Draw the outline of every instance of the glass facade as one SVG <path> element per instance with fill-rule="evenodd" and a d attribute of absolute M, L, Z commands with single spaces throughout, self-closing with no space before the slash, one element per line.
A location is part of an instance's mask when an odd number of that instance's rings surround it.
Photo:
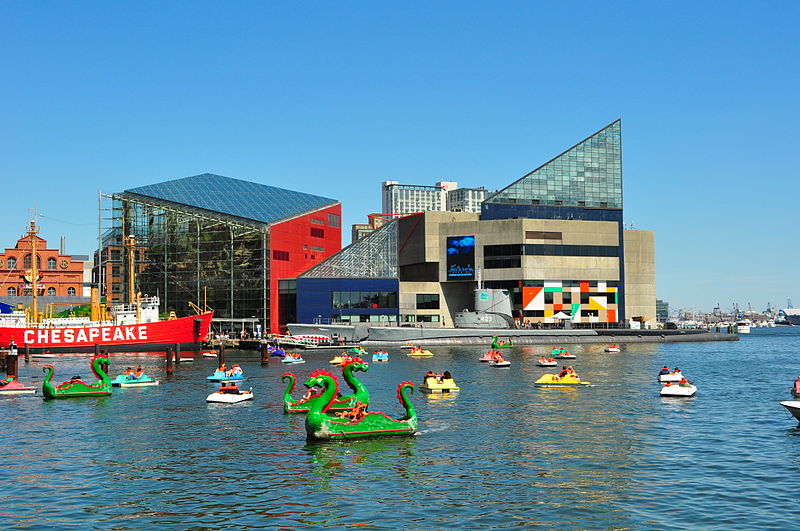
<path fill-rule="evenodd" d="M 393 220 L 378 229 L 303 273 L 300 277 L 307 278 L 396 278 L 398 274 L 397 258 L 398 226 L 398 220 Z"/>
<path fill-rule="evenodd" d="M 332 296 L 331 307 L 338 309 L 347 309 L 358 308 L 362 309 L 377 308 L 397 308 L 398 297 L 397 292 L 381 291 L 332 291 Z"/>
<path fill-rule="evenodd" d="M 269 304 L 268 290 L 265 282 L 268 277 L 268 235 L 264 225 L 256 222 L 247 223 L 224 216 L 173 207 L 123 193 L 114 195 L 113 204 L 113 228 L 104 235 L 104 246 L 122 246 L 122 234 L 134 236 L 137 249 L 143 251 L 136 256 L 137 267 L 136 290 L 149 295 L 160 295 L 162 312 L 174 311 L 179 315 L 190 314 L 189 301 L 202 307 L 205 300 L 219 318 L 259 318 L 265 321 Z M 127 285 L 127 268 L 122 267 L 122 285 Z M 118 289 L 116 282 L 112 289 Z"/>
<path fill-rule="evenodd" d="M 604 128 L 490 197 L 484 202 L 496 203 L 524 204 L 614 209 L 623 208 L 622 195 L 621 122 L 618 120 Z"/>

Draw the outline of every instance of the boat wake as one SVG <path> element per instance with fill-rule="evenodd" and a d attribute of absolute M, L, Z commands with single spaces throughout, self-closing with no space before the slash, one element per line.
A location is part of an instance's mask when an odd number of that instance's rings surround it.
<path fill-rule="evenodd" d="M 437 426 L 437 427 L 424 430 L 418 430 L 415 435 L 416 436 L 423 434 L 426 434 L 439 432 L 447 430 L 449 430 L 451 426 L 445 425 L 442 426 Z"/>

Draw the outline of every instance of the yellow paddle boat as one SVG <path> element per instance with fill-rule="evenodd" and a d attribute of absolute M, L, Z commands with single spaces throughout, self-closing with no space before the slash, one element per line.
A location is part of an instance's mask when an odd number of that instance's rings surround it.
<path fill-rule="evenodd" d="M 560 378 L 555 374 L 545 374 L 534 383 L 535 386 L 544 387 L 576 387 L 585 386 L 591 383 L 587 381 L 583 381 L 577 376 L 573 374 L 568 374 Z"/>
<path fill-rule="evenodd" d="M 431 356 L 434 354 L 430 351 L 419 347 L 415 347 L 406 353 L 408 356 L 425 357 Z"/>
<path fill-rule="evenodd" d="M 331 359 L 329 363 L 331 364 L 340 365 L 344 363 L 349 356 L 343 355 L 338 355 Z"/>
<path fill-rule="evenodd" d="M 448 393 L 460 391 L 460 389 L 455 383 L 448 370 L 441 374 L 434 374 L 429 372 L 425 377 L 424 382 L 419 389 L 425 393 Z"/>

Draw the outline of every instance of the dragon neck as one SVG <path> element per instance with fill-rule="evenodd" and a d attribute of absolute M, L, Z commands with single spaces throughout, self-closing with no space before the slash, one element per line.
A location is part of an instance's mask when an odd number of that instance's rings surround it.
<path fill-rule="evenodd" d="M 109 364 L 108 358 L 97 356 L 92 361 L 91 368 L 96 377 L 104 384 L 110 383 L 110 379 L 103 366 Z"/>
<path fill-rule="evenodd" d="M 354 374 L 354 370 L 366 371 L 365 365 L 353 363 L 354 364 L 348 364 L 343 370 L 343 376 L 347 384 L 353 391 L 355 395 L 362 395 L 367 392 L 366 388 Z"/>
<path fill-rule="evenodd" d="M 53 397 L 56 395 L 56 391 L 54 387 L 51 382 L 52 378 L 54 374 L 54 370 L 53 366 L 49 365 L 45 365 L 42 369 L 45 374 L 45 377 L 42 385 L 43 389 L 42 389 L 44 397 Z"/>
<path fill-rule="evenodd" d="M 320 398 L 311 403 L 308 413 L 308 416 L 317 416 L 323 414 L 331 404 L 335 398 L 337 387 L 336 382 L 329 376 L 324 375 L 320 377 L 324 383 L 324 388 L 321 394 Z"/>
<path fill-rule="evenodd" d="M 296 385 L 296 376 L 292 373 L 286 373 L 281 376 L 282 381 L 287 383 L 284 393 L 284 400 L 293 401 L 291 394 L 294 390 Z"/>
<path fill-rule="evenodd" d="M 413 385 L 406 382 L 399 385 L 398 392 L 398 397 L 401 403 L 406 410 L 406 414 L 405 418 L 409 419 L 416 416 L 415 409 L 408 395 L 408 391 L 413 393 L 414 389 Z"/>

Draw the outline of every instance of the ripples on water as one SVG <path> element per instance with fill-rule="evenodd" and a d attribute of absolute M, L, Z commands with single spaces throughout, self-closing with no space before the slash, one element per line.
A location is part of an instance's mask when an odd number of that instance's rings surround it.
<path fill-rule="evenodd" d="M 420 382 L 425 370 L 451 370 L 462 391 L 456 396 L 413 395 L 420 420 L 417 437 L 326 443 L 306 442 L 302 415 L 283 415 L 281 373 L 290 368 L 303 380 L 313 368 L 326 367 L 333 351 L 309 351 L 306 364 L 289 368 L 275 361 L 262 368 L 254 353 L 229 352 L 227 358 L 243 365 L 256 400 L 236 405 L 206 404 L 203 399 L 214 388 L 203 381 L 217 362 L 201 358 L 178 367 L 174 377 L 166 378 L 161 355 L 117 355 L 112 358 L 112 375 L 137 362 L 163 382 L 159 387 L 116 389 L 111 397 L 44 402 L 38 397 L 1 398 L 0 407 L 6 430 L 0 461 L 4 486 L 0 518 L 10 528 L 43 529 L 72 525 L 89 529 L 260 527 L 290 529 L 310 527 L 448 529 L 553 527 L 601 529 L 798 527 L 797 478 L 800 471 L 800 427 L 777 403 L 790 398 L 789 385 L 800 372 L 800 327 L 756 330 L 738 342 L 624 345 L 621 354 L 605 354 L 599 345 L 567 345 L 579 358 L 570 362 L 592 386 L 585 389 L 535 389 L 532 383 L 547 370 L 534 365 L 545 347 L 517 347 L 508 351 L 512 369 L 494 369 L 475 360 L 486 350 L 473 347 L 434 348 L 434 358 L 413 360 L 397 349 L 388 364 L 374 363 L 362 378 L 372 393 L 371 410 L 397 416 L 403 413 L 394 393 L 400 380 Z M 664 365 L 681 367 L 700 390 L 694 399 L 660 398 L 654 374 Z M 87 357 L 65 355 L 56 360 L 56 380 L 89 373 Z M 41 362 L 21 364 L 22 381 L 41 381 Z"/>

